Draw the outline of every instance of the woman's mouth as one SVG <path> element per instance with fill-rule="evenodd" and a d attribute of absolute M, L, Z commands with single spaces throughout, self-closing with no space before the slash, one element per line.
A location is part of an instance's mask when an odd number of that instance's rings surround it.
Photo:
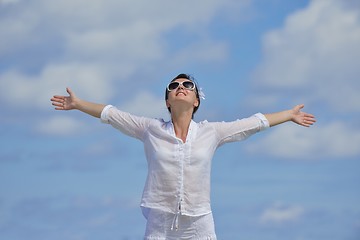
<path fill-rule="evenodd" d="M 183 92 L 179 92 L 175 95 L 177 96 L 181 94 L 183 94 L 185 96 L 187 95 Z"/>

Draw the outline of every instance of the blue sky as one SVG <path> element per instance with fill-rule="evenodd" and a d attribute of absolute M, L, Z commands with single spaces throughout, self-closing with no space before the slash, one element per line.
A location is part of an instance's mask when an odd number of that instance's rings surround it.
<path fill-rule="evenodd" d="M 110 103 L 133 114 L 170 119 L 163 100 L 166 83 L 180 72 L 190 73 L 196 78 L 206 95 L 194 120 L 227 121 L 248 116 L 257 112 L 267 113 L 292 108 L 295 104 L 305 103 L 305 110 L 316 115 L 318 121 L 312 128 L 307 129 L 288 123 L 269 129 L 243 142 L 228 144 L 219 149 L 213 160 L 212 181 L 212 203 L 218 239 L 285 240 L 355 240 L 360 238 L 360 125 L 360 67 L 360 5 L 357 0 L 276 0 L 262 1 L 258 0 L 184 1 L 177 2 L 161 0 L 148 1 L 22 0 L 1 0 L 0 5 L 0 107 L 1 114 L 0 183 L 0 238 L 8 240 L 66 239 L 70 240 L 121 239 L 141 239 L 146 225 L 138 206 L 147 171 L 141 143 L 125 136 L 96 119 L 75 111 L 61 112 L 53 110 L 49 100 L 53 94 L 65 94 L 65 87 L 71 87 L 79 97 L 95 102 Z"/>

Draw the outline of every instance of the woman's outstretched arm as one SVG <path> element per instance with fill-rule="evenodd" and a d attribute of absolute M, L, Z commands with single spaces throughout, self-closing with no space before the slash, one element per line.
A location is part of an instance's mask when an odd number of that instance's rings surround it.
<path fill-rule="evenodd" d="M 304 106 L 304 104 L 300 104 L 289 110 L 284 111 L 275 113 L 265 114 L 264 114 L 267 119 L 269 122 L 270 127 L 289 121 L 291 121 L 305 127 L 309 127 L 316 122 L 314 115 L 303 112 L 301 110 Z"/>
<path fill-rule="evenodd" d="M 67 93 L 68 92 L 69 96 L 64 96 L 56 95 L 51 98 L 52 104 L 55 108 L 57 110 L 71 110 L 75 109 L 83 112 L 95 117 L 100 118 L 102 110 L 103 110 L 106 105 L 88 102 L 83 100 L 79 98 L 74 94 L 70 88 L 66 88 Z"/>

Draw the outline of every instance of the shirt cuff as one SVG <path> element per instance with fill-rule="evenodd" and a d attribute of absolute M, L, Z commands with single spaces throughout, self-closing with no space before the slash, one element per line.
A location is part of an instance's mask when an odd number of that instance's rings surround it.
<path fill-rule="evenodd" d="M 112 105 L 108 105 L 106 106 L 105 106 L 101 113 L 101 117 L 100 118 L 102 123 L 109 123 L 108 116 L 108 110 L 113 107 Z"/>
<path fill-rule="evenodd" d="M 261 120 L 262 126 L 261 125 L 261 130 L 264 130 L 270 127 L 268 119 L 261 113 L 258 113 L 254 115 L 256 117 Z"/>

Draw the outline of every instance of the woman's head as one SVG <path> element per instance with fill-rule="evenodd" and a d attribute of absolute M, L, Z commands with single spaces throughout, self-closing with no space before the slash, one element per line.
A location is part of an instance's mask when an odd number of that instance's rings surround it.
<path fill-rule="evenodd" d="M 182 74 L 177 75 L 169 84 L 165 91 L 165 101 L 168 101 L 170 91 L 175 91 L 180 87 L 185 88 L 183 89 L 193 91 L 197 100 L 197 102 L 196 106 L 194 106 L 192 115 L 193 117 L 195 113 L 198 109 L 200 105 L 200 101 L 199 90 L 196 82 L 194 78 L 191 76 L 187 74 L 182 73 Z M 171 114 L 171 108 L 168 104 L 168 110 Z M 179 82 L 179 84 L 175 84 L 169 85 L 174 82 Z M 185 83 L 188 81 L 194 84 L 193 85 L 189 83 Z M 185 81 L 180 81 L 181 79 Z"/>

